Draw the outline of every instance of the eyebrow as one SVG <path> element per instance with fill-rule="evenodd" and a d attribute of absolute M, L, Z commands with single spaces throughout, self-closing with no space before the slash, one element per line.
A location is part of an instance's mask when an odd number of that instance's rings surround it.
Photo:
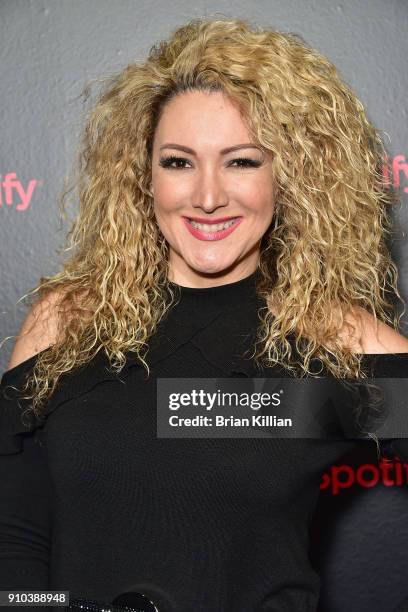
<path fill-rule="evenodd" d="M 239 144 L 229 147 L 223 149 L 219 152 L 223 155 L 234 151 L 243 148 L 253 148 L 261 151 L 260 147 L 252 143 L 246 143 L 242 144 Z M 188 153 L 192 155 L 196 155 L 196 152 L 192 149 L 188 147 L 174 143 L 167 143 L 162 145 L 159 150 L 165 149 L 166 148 L 170 148 L 180 150 Z"/>

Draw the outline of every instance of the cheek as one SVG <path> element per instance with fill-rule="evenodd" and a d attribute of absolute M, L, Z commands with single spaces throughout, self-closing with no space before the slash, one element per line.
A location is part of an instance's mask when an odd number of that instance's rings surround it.
<path fill-rule="evenodd" d="M 262 234 L 268 229 L 273 218 L 274 212 L 274 207 L 273 194 L 268 191 L 257 194 L 258 198 L 253 200 L 251 208 L 254 221 L 254 225 L 256 228 L 255 232 Z"/>
<path fill-rule="evenodd" d="M 239 192 L 244 199 L 254 208 L 264 208 L 273 205 L 274 190 L 273 182 L 269 173 L 262 173 L 256 174 L 254 173 L 248 181 L 243 181 L 239 187 Z"/>
<path fill-rule="evenodd" d="M 267 186 L 263 187 L 258 185 L 255 189 L 248 193 L 246 200 L 248 206 L 257 217 L 261 220 L 265 219 L 265 222 L 268 218 L 272 217 L 274 208 L 273 191 Z"/>
<path fill-rule="evenodd" d="M 170 213 L 179 207 L 185 193 L 180 185 L 180 180 L 177 184 L 174 180 L 165 179 L 161 179 L 153 182 L 154 194 L 154 207 L 163 214 Z"/>
<path fill-rule="evenodd" d="M 153 207 L 156 220 L 158 226 L 163 235 L 168 241 L 173 242 L 178 232 L 176 231 L 179 223 L 179 201 L 173 192 L 170 192 L 161 185 L 158 189 L 155 185 L 154 192 L 154 202 Z"/>
<path fill-rule="evenodd" d="M 158 174 L 153 183 L 154 191 L 154 195 L 157 201 L 161 203 L 163 208 L 167 208 L 173 204 L 171 203 L 178 201 L 188 193 L 190 188 L 186 181 L 181 180 L 180 176 L 176 176 L 171 174 Z"/>
<path fill-rule="evenodd" d="M 166 189 L 166 186 L 162 184 L 158 185 L 156 184 L 154 187 L 154 210 L 157 216 L 164 216 L 170 214 L 174 210 L 177 200 L 173 190 Z"/>

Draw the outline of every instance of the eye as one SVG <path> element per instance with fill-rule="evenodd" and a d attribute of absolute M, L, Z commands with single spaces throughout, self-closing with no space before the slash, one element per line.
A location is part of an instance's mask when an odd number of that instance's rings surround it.
<path fill-rule="evenodd" d="M 159 159 L 159 165 L 164 168 L 177 169 L 184 169 L 187 167 L 182 164 L 190 163 L 188 159 L 178 156 L 173 155 Z M 262 165 L 261 161 L 249 158 L 240 157 L 234 159 L 230 162 L 229 166 L 239 168 L 251 167 L 256 168 Z M 232 165 L 237 163 L 238 165 L 234 166 Z"/>
<path fill-rule="evenodd" d="M 239 165 L 235 167 L 241 167 L 239 168 L 246 167 L 257 167 L 261 166 L 261 161 L 256 160 L 249 158 L 237 158 L 233 160 L 232 160 L 231 164 L 236 163 L 234 162 L 239 162 Z"/>
<path fill-rule="evenodd" d="M 178 164 L 182 164 L 186 162 L 188 163 L 188 159 L 177 156 L 172 155 L 172 156 L 165 157 L 160 159 L 159 165 L 164 168 L 175 169 L 182 169 L 185 167 L 183 166 L 174 166 L 171 164 L 175 163 Z"/>

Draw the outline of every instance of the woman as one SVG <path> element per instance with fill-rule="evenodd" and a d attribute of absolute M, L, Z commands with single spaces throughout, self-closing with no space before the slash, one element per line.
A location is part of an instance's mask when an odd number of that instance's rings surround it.
<path fill-rule="evenodd" d="M 1 493 L 0 589 L 69 589 L 71 598 L 83 596 L 106 603 L 122 592 L 139 591 L 154 601 L 160 611 L 316 611 L 320 581 L 308 558 L 308 524 L 317 500 L 322 471 L 357 443 L 350 440 L 262 438 L 173 439 L 156 436 L 156 384 L 159 378 L 274 377 L 327 375 L 338 378 L 365 376 L 406 376 L 408 340 L 398 332 L 399 319 L 386 293 L 398 296 L 397 271 L 383 241 L 389 222 L 386 213 L 394 197 L 381 183 L 382 142 L 357 98 L 341 80 L 334 66 L 297 36 L 268 29 L 252 29 L 245 21 L 196 19 L 175 31 L 168 40 L 152 47 L 147 59 L 130 65 L 108 83 L 88 120 L 81 152 L 79 182 L 80 211 L 70 235 L 75 251 L 57 275 L 40 279 L 37 300 L 23 326 L 3 381 L 3 416 L 0 467 L 5 485 Z M 404 440 L 394 442 L 393 452 L 404 453 Z M 20 388 L 28 374 L 23 398 L 12 393 Z"/>

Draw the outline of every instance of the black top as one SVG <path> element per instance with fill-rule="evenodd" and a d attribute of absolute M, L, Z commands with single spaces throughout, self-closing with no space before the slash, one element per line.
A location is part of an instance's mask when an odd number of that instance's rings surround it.
<path fill-rule="evenodd" d="M 25 589 L 70 590 L 70 598 L 82 596 L 108 603 L 124 591 L 139 590 L 162 604 L 163 612 L 244 612 L 274 610 L 281 612 L 315 612 L 321 583 L 308 558 L 309 527 L 318 496 L 322 472 L 353 447 L 372 441 L 268 438 L 158 438 L 156 432 L 156 378 L 161 377 L 222 377 L 259 376 L 250 360 L 241 356 L 252 343 L 259 320 L 256 312 L 263 304 L 255 291 L 256 273 L 239 281 L 212 288 L 181 288 L 182 300 L 173 307 L 150 342 L 147 360 L 152 372 L 148 381 L 145 369 L 129 354 L 124 370 L 117 376 L 107 370 L 108 359 L 101 351 L 90 364 L 65 377 L 48 403 L 44 422 L 25 427 L 20 420 L 22 403 L 18 404 L 9 385 L 18 385 L 37 359 L 36 355 L 3 374 L 0 385 L 0 590 Z M 403 377 L 408 370 L 408 354 L 364 355 L 373 366 L 375 377 Z M 401 438 L 387 448 L 408 459 L 407 440 Z M 262 376 L 287 377 L 286 371 L 276 368 L 263 371 Z"/>

